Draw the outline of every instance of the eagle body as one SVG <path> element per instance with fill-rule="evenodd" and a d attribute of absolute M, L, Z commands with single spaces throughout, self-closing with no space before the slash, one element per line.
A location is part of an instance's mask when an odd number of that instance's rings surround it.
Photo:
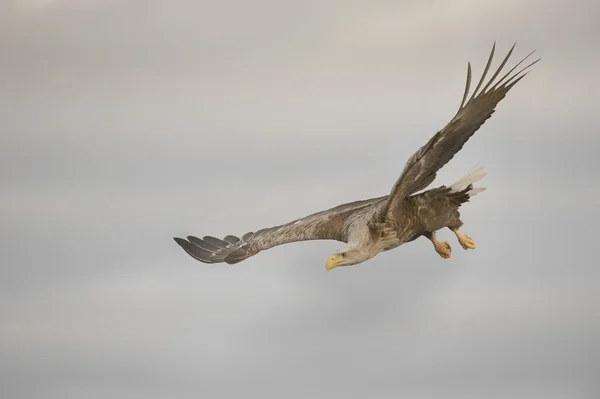
<path fill-rule="evenodd" d="M 363 262 L 383 251 L 390 250 L 423 236 L 431 241 L 436 252 L 443 258 L 450 258 L 451 249 L 449 243 L 436 240 L 436 231 L 446 227 L 454 232 L 463 249 L 475 249 L 475 242 L 459 230 L 463 224 L 458 208 L 484 189 L 472 185 L 485 176 L 483 168 L 476 168 L 448 187 L 442 186 L 424 191 L 434 180 L 437 172 L 459 152 L 468 140 L 494 112 L 496 106 L 505 96 L 511 88 L 527 74 L 526 70 L 540 60 L 534 61 L 517 72 L 513 73 L 533 52 L 523 59 L 501 78 L 496 80 L 514 50 L 513 46 L 493 75 L 482 88 L 495 52 L 494 44 L 482 76 L 470 98 L 471 66 L 467 68 L 467 79 L 462 101 L 456 114 L 449 123 L 408 159 L 403 171 L 388 195 L 344 204 L 284 224 L 247 233 L 240 237 L 229 235 L 221 239 L 210 236 L 201 237 L 189 236 L 185 239 L 174 237 L 175 241 L 192 257 L 204 263 L 225 263 L 234 264 L 275 246 L 293 242 L 311 240 L 334 240 L 346 243 L 326 261 L 327 271 L 339 266 L 348 266 Z"/>
<path fill-rule="evenodd" d="M 409 198 L 404 205 L 398 212 L 397 219 L 406 221 L 403 224 L 412 226 L 411 233 L 413 233 L 411 241 L 428 232 L 434 232 L 442 228 L 447 227 L 451 229 L 459 229 L 463 224 L 460 218 L 459 207 L 464 203 L 468 201 L 484 188 L 475 189 L 470 185 L 462 191 L 454 191 L 450 188 L 443 186 L 430 190 L 418 195 Z"/>

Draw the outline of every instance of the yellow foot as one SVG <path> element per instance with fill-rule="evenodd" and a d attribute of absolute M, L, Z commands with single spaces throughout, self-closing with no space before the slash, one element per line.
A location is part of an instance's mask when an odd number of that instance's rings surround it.
<path fill-rule="evenodd" d="M 436 251 L 442 258 L 446 259 L 450 258 L 451 254 L 451 248 L 448 242 L 448 241 L 441 242 L 434 239 L 433 243 Z"/>
<path fill-rule="evenodd" d="M 463 233 L 458 230 L 453 231 L 456 235 L 461 245 L 465 250 L 470 249 L 475 249 L 476 247 L 475 242 L 469 237 Z"/>

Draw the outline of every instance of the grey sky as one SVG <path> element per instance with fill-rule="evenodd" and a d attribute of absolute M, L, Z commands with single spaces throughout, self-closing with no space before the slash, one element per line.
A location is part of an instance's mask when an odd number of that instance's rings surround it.
<path fill-rule="evenodd" d="M 600 137 L 597 130 L 600 57 L 597 1 L 269 1 L 9 0 L 0 4 L 0 391 L 2 398 L 227 398 L 231 397 L 274 398 L 597 398 L 600 393 L 600 306 L 596 242 Z M 239 234 L 282 223 L 337 204 L 387 193 L 411 154 L 450 119 L 460 103 L 468 60 L 479 75 L 494 39 L 502 55 L 517 40 L 516 59 L 535 48 L 544 60 L 499 104 L 498 111 L 441 172 L 434 185 L 454 182 L 478 162 L 489 172 L 481 184 L 489 189 L 463 208 L 464 229 L 478 244 L 478 250 L 463 252 L 450 231 L 439 234 L 453 243 L 452 259 L 443 261 L 424 238 L 379 256 L 366 263 L 326 273 L 324 261 L 339 245 L 334 242 L 308 242 L 273 248 L 234 267 L 196 263 L 172 241 L 171 236 Z"/>

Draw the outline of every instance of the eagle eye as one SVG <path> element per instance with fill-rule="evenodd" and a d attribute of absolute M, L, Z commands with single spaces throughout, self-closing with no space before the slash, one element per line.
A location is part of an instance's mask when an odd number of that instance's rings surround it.
<path fill-rule="evenodd" d="M 347 254 L 344 252 L 340 254 L 342 255 L 341 256 L 344 258 L 346 258 Z"/>

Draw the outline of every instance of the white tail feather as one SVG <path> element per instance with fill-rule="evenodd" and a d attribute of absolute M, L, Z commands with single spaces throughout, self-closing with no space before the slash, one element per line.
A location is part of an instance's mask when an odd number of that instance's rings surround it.
<path fill-rule="evenodd" d="M 476 195 L 485 190 L 487 189 L 485 188 L 482 187 L 478 188 L 473 188 L 473 189 L 468 191 L 467 194 L 470 196 L 468 197 L 472 197 Z"/>
<path fill-rule="evenodd" d="M 486 174 L 483 167 L 473 169 L 455 183 L 450 186 L 451 192 L 459 192 L 465 190 L 469 185 L 474 183 L 482 179 Z M 470 197 L 472 197 L 485 190 L 485 188 L 472 188 L 468 193 Z"/>

